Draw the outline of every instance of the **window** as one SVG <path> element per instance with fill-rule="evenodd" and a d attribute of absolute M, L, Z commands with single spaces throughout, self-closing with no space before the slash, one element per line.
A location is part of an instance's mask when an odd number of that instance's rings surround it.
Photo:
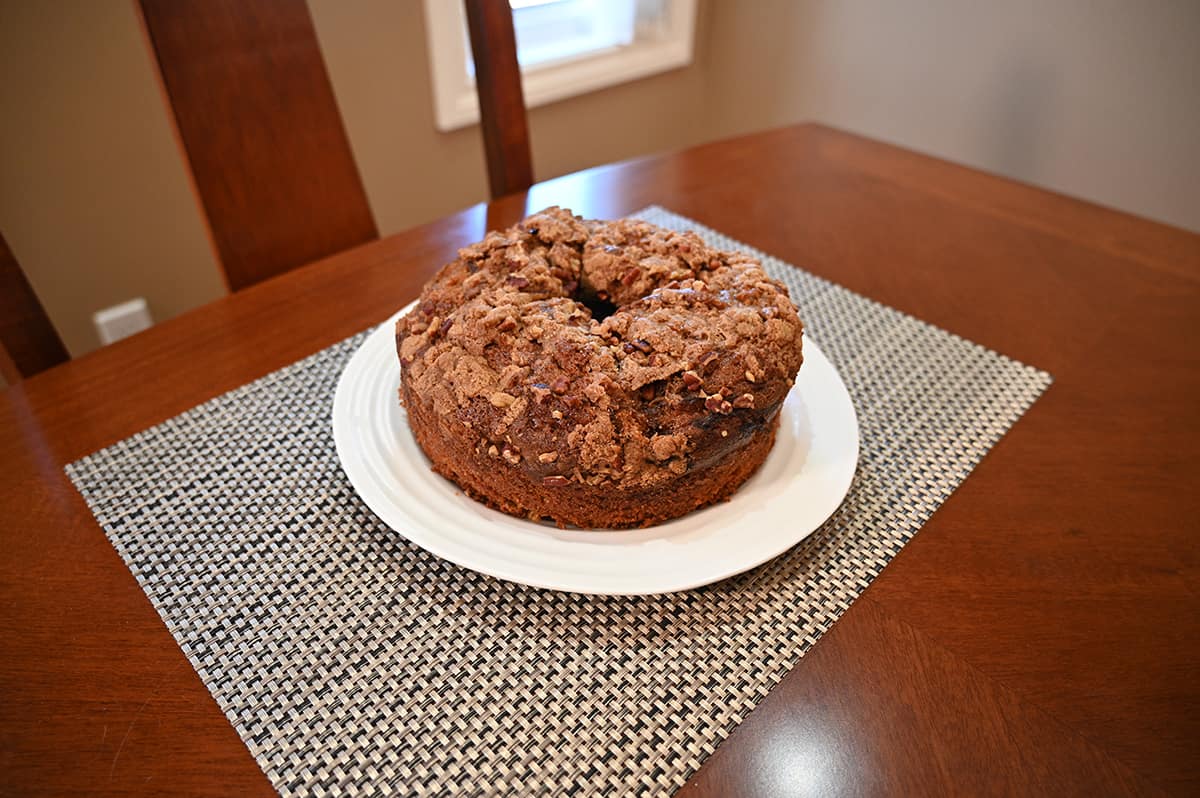
<path fill-rule="evenodd" d="M 695 0 L 511 0 L 526 105 L 533 107 L 687 65 L 692 60 Z M 433 85 L 436 125 L 445 132 L 477 122 L 479 115 L 465 14 L 460 0 L 425 0 L 425 21 Z"/>

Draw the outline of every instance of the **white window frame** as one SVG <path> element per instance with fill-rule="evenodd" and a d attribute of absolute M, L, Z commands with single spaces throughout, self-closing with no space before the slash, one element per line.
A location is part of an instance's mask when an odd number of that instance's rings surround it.
<path fill-rule="evenodd" d="M 688 65 L 693 59 L 696 0 L 665 0 L 667 7 L 667 23 L 655 37 L 626 46 L 555 63 L 539 64 L 522 70 L 522 84 L 526 106 L 531 108 Z M 424 0 L 426 35 L 431 74 L 436 128 L 445 132 L 479 122 L 478 101 L 473 77 L 466 68 L 470 56 L 465 13 L 462 0 Z"/>

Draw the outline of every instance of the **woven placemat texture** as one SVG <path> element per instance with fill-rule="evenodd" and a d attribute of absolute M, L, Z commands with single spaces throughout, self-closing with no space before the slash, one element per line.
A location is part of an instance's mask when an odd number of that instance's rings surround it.
<path fill-rule="evenodd" d="M 833 517 L 805 541 L 761 568 L 703 589 L 652 597 L 585 596 L 525 587 L 467 571 L 428 554 L 379 522 L 357 497 L 338 465 L 329 416 L 338 375 L 367 333 L 360 334 L 72 464 L 66 470 L 214 697 L 276 788 L 287 795 L 596 794 L 670 795 L 849 606 L 1050 382 L 1047 375 L 755 251 L 771 274 L 787 284 L 811 335 L 839 370 L 857 408 L 862 444 L 859 469 L 848 497 Z M 657 207 L 636 215 L 666 227 L 695 230 L 717 247 L 755 250 Z"/>

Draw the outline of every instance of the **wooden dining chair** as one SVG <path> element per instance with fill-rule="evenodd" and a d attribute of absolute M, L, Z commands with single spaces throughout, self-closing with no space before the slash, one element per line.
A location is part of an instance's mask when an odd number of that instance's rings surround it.
<path fill-rule="evenodd" d="M 322 57 L 306 0 L 139 0 L 143 19 L 191 172 L 228 285 L 233 291 L 378 236 Z M 465 0 L 476 72 L 491 196 L 496 197 L 526 189 L 532 184 L 530 148 L 511 11 L 507 0 Z"/>
<path fill-rule="evenodd" d="M 533 183 L 527 116 L 523 95 L 512 14 L 508 0 L 465 0 L 473 59 L 491 196 L 495 198 L 528 189 Z"/>
<path fill-rule="evenodd" d="M 0 234 L 0 374 L 9 385 L 70 359 L 66 349 L 2 234 Z"/>

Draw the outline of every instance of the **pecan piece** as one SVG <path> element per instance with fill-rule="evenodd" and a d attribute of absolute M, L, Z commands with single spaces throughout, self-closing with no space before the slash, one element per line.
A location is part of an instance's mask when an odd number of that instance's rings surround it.
<path fill-rule="evenodd" d="M 745 393 L 734 400 L 733 405 L 734 408 L 745 409 L 754 407 L 754 396 L 749 393 Z"/>
<path fill-rule="evenodd" d="M 544 486 L 549 487 L 560 487 L 569 485 L 569 480 L 566 476 L 559 475 L 544 476 L 542 481 Z"/>
<path fill-rule="evenodd" d="M 689 370 L 683 372 L 681 376 L 687 389 L 693 391 L 699 390 L 702 385 L 702 379 L 693 371 Z"/>
<path fill-rule="evenodd" d="M 706 409 L 715 413 L 726 414 L 730 413 L 732 409 L 732 405 L 727 401 L 718 393 L 707 397 L 705 404 Z"/>

